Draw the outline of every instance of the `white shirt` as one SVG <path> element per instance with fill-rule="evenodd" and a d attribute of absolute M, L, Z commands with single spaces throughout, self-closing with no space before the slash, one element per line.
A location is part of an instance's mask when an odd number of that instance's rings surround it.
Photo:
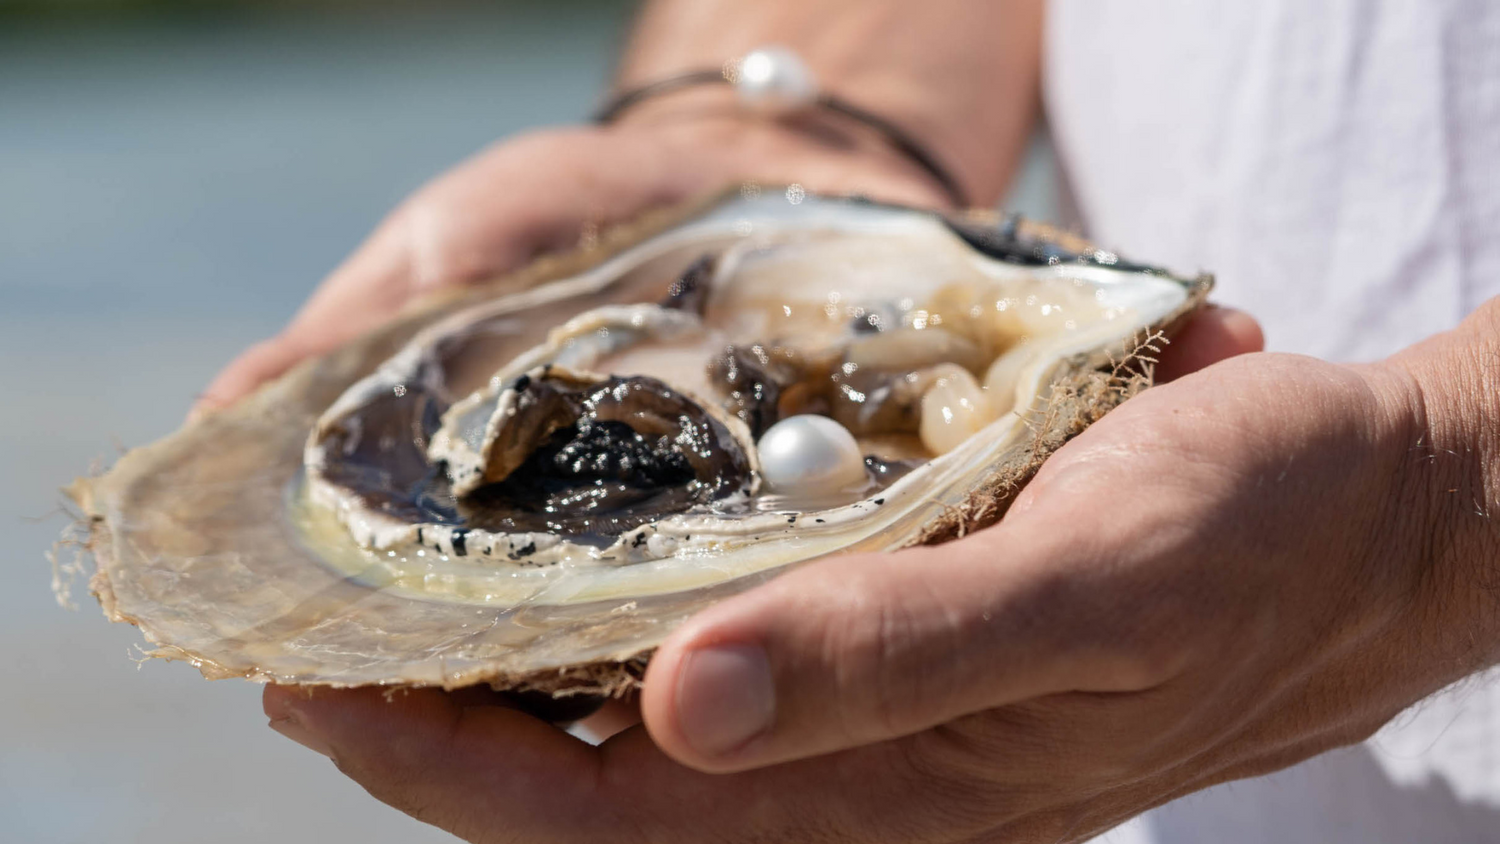
<path fill-rule="evenodd" d="M 1270 347 L 1344 361 L 1376 359 L 1454 325 L 1481 302 L 1500 293 L 1500 0 L 1051 0 L 1047 37 L 1046 96 L 1054 137 L 1080 218 L 1096 241 L 1137 259 L 1219 275 L 1218 300 L 1249 310 L 1264 323 Z M 1222 786 L 1167 806 L 1109 836 L 1120 844 L 1335 844 L 1500 843 L 1500 678 L 1490 675 L 1438 696 L 1407 713 L 1362 747 L 1336 752 L 1271 777 Z"/>

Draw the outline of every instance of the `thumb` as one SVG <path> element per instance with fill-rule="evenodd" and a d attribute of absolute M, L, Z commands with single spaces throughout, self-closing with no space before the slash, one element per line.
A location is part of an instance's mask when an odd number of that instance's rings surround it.
<path fill-rule="evenodd" d="M 1101 625 L 1069 623 L 1081 604 L 1053 567 L 1008 559 L 997 565 L 1007 528 L 1001 526 L 938 548 L 830 558 L 789 573 L 761 587 L 702 612 L 668 638 L 651 661 L 641 695 L 643 717 L 654 741 L 676 761 L 707 772 L 732 772 L 803 758 L 910 734 L 988 708 L 1062 691 L 1130 691 L 1144 686 L 1109 656 L 1116 649 Z"/>

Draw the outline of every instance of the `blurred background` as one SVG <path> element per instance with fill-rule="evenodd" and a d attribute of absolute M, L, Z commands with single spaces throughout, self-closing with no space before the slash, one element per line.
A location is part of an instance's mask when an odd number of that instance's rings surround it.
<path fill-rule="evenodd" d="M 198 389 L 240 349 L 278 330 L 312 288 L 398 200 L 421 183 L 497 138 L 531 126 L 581 120 L 598 100 L 635 3 L 624 0 L 449 2 L 193 2 L 174 0 L 0 0 L 0 643 L 0 842 L 438 842 L 455 840 L 377 803 L 323 760 L 266 729 L 257 686 L 237 681 L 206 682 L 187 664 L 135 663 L 140 638 L 132 627 L 106 624 L 92 599 L 79 590 L 80 612 L 65 612 L 52 601 L 45 552 L 68 524 L 57 487 L 177 427 Z M 1055 214 L 1050 163 L 1041 142 L 1008 205 L 1043 219 Z"/>

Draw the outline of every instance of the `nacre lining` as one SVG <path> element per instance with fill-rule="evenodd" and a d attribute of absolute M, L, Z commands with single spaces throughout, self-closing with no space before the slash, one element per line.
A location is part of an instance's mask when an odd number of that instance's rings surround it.
<path fill-rule="evenodd" d="M 1044 398 L 1055 367 L 1073 355 L 1121 341 L 1184 304 L 1185 286 L 1171 278 L 1083 262 L 1026 266 L 983 256 L 936 218 L 899 209 L 817 202 L 789 208 L 778 198 L 733 203 L 681 228 L 653 238 L 581 275 L 459 313 L 420 334 L 376 373 L 352 387 L 324 416 L 308 447 L 309 476 L 291 508 L 305 543 L 339 571 L 389 591 L 428 599 L 492 605 L 520 603 L 565 604 L 699 588 L 809 557 L 841 551 L 887 549 L 945 508 L 960 503 L 979 473 L 1026 431 L 1022 416 Z M 911 289 L 912 266 L 882 267 L 845 279 L 824 266 L 831 279 L 810 294 L 793 279 L 755 276 L 756 258 L 772 245 L 793 243 L 790 265 L 796 268 L 796 243 L 825 237 L 850 244 L 851 254 L 880 248 L 901 250 L 931 274 L 982 287 L 989 295 L 972 307 L 1014 312 L 1018 321 L 1006 348 L 1025 343 L 1025 362 L 1011 365 L 1012 395 L 991 397 L 1006 413 L 890 485 L 853 500 L 816 502 L 789 500 L 770 490 L 760 506 L 699 507 L 627 530 L 612 543 L 581 543 L 548 531 L 495 532 L 396 518 L 365 506 L 357 493 L 321 478 L 323 434 L 351 411 L 438 377 L 440 351 L 494 322 L 563 302 L 590 305 L 535 347 L 493 367 L 493 376 L 466 398 L 447 398 L 442 434 L 457 453 L 477 451 L 474 434 L 459 435 L 454 421 L 467 414 L 469 426 L 493 413 L 512 378 L 537 366 L 560 362 L 590 367 L 659 344 L 683 343 L 705 354 L 729 340 L 774 336 L 814 336 L 826 326 L 894 302 L 904 305 L 907 322 L 923 319 L 921 304 L 932 295 Z M 696 326 L 642 304 L 593 303 L 641 266 L 682 266 L 705 251 L 721 254 L 714 296 L 727 317 Z M 610 338 L 607 326 L 634 328 L 640 336 Z M 578 337 L 605 338 L 579 358 Z M 580 566 L 593 567 L 587 579 L 561 575 Z M 697 358 L 676 375 L 676 382 L 690 381 Z M 810 257 L 825 261 L 828 250 L 809 247 Z M 698 396 L 706 407 L 717 398 Z"/>

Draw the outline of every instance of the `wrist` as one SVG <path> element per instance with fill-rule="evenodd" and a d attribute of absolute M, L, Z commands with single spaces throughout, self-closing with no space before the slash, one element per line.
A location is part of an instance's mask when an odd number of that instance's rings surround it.
<path fill-rule="evenodd" d="M 974 206 L 997 203 L 1024 152 L 1040 109 L 1040 52 L 1043 5 L 1039 0 L 999 4 L 984 0 L 950 0 L 917 14 L 906 0 L 854 0 L 826 3 L 737 3 L 730 0 L 652 0 L 645 7 L 619 70 L 619 89 L 629 89 L 688 72 L 715 69 L 753 49 L 773 44 L 792 50 L 804 60 L 822 90 L 901 128 L 953 173 Z"/>
<path fill-rule="evenodd" d="M 1402 385 L 1389 391 L 1404 415 L 1408 432 L 1397 478 L 1397 515 L 1410 539 L 1403 543 L 1422 569 L 1432 599 L 1426 618 L 1441 632 L 1432 645 L 1453 680 L 1500 662 L 1500 592 L 1494 587 L 1500 575 L 1500 528 L 1494 520 L 1500 501 L 1500 373 L 1484 363 L 1500 355 L 1500 302 L 1491 302 L 1453 331 L 1443 333 L 1372 367 L 1387 384 Z"/>
<path fill-rule="evenodd" d="M 774 185 L 798 183 L 810 192 L 863 195 L 873 199 L 930 208 L 945 208 L 952 205 L 941 187 L 925 172 L 869 129 L 835 115 L 815 111 L 790 117 L 775 118 L 746 112 L 740 105 L 732 88 L 713 86 L 679 91 L 637 104 L 602 131 L 638 138 L 657 144 L 681 167 L 695 169 L 705 181 L 717 184 L 747 182 Z"/>

